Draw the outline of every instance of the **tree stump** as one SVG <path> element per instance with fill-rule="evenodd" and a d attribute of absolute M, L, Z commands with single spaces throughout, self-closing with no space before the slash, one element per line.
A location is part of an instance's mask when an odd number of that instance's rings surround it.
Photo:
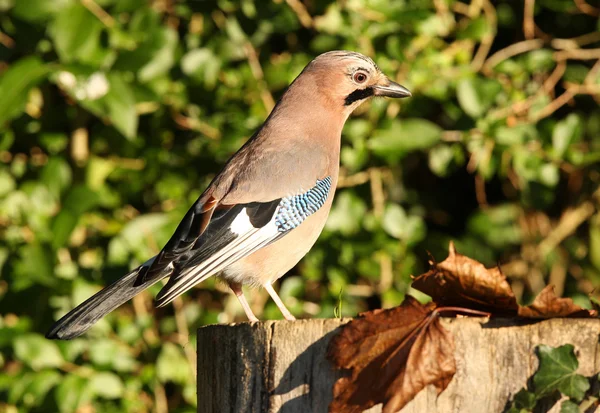
<path fill-rule="evenodd" d="M 314 319 L 294 321 L 272 321 L 226 325 L 212 325 L 198 329 L 198 413 L 293 413 L 326 412 L 332 397 L 332 385 L 343 373 L 334 370 L 325 356 L 329 340 L 347 320 L 329 319 Z M 527 381 L 536 371 L 538 364 L 535 348 L 541 344 L 553 346 L 574 344 L 580 364 L 578 373 L 588 377 L 600 371 L 600 348 L 599 343 L 600 319 L 553 319 L 537 322 L 517 323 L 513 320 L 464 318 L 442 320 L 444 326 L 452 332 L 456 345 L 457 372 L 447 389 L 438 398 L 434 387 L 430 386 L 422 391 L 400 412 L 405 413 L 471 413 L 502 412 L 515 393 L 527 385 Z M 381 412 L 381 404 L 367 411 Z"/>

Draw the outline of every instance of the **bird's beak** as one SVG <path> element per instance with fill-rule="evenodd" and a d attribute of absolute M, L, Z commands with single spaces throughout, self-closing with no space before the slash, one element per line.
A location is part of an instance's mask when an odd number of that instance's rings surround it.
<path fill-rule="evenodd" d="M 373 87 L 375 96 L 381 96 L 395 98 L 403 98 L 412 96 L 411 92 L 403 86 L 388 79 L 385 85 L 377 85 Z"/>

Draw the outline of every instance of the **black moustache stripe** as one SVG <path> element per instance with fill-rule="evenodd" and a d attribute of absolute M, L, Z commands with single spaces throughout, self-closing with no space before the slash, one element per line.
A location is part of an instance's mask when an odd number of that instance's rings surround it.
<path fill-rule="evenodd" d="M 344 105 L 346 106 L 350 105 L 355 102 L 369 97 L 374 95 L 374 91 L 372 87 L 368 87 L 364 89 L 357 89 L 351 93 L 345 98 Z"/>

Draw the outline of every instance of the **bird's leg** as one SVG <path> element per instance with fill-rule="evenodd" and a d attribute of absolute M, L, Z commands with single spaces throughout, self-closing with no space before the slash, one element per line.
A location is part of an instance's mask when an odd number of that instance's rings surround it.
<path fill-rule="evenodd" d="M 285 319 L 290 320 L 296 320 L 296 319 L 285 306 L 280 298 L 273 288 L 272 284 L 267 282 L 264 286 L 264 287 L 278 307 L 283 315 Z"/>
<path fill-rule="evenodd" d="M 260 321 L 253 313 L 244 295 L 240 284 L 231 282 L 227 283 L 231 289 L 238 299 L 249 321 L 254 322 Z"/>

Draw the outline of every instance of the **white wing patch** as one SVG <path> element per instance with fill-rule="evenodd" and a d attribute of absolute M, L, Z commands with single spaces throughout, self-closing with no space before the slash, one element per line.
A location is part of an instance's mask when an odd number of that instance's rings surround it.
<path fill-rule="evenodd" d="M 230 231 L 237 235 L 240 235 L 252 230 L 255 229 L 250 222 L 250 218 L 247 213 L 247 208 L 243 208 L 237 216 L 232 222 L 230 226 Z"/>
<path fill-rule="evenodd" d="M 251 223 L 245 207 L 233 221 L 229 229 L 238 235 L 231 243 L 199 264 L 185 269 L 179 274 L 176 282 L 170 286 L 169 290 L 163 295 L 159 297 L 156 303 L 156 307 L 162 307 L 197 284 L 217 273 L 238 260 L 250 254 L 267 245 L 281 235 L 275 222 L 275 215 L 266 225 L 261 228 L 254 228 Z"/>

